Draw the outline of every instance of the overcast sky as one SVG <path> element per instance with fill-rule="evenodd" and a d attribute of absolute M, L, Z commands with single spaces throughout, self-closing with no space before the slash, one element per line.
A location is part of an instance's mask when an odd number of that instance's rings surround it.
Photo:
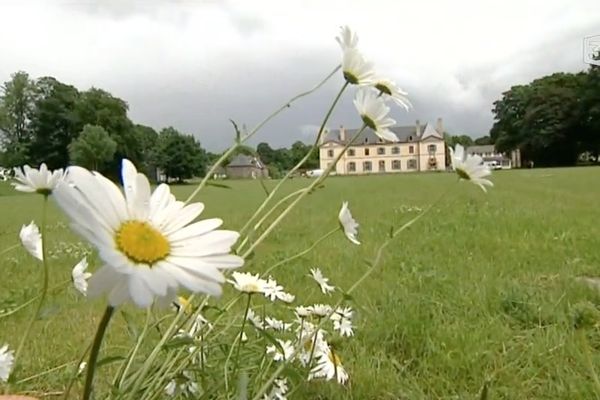
<path fill-rule="evenodd" d="M 340 50 L 334 39 L 341 25 L 348 24 L 360 35 L 359 49 L 375 64 L 378 71 L 396 81 L 408 93 L 414 107 L 408 112 L 393 107 L 392 116 L 402 125 L 430 121 L 442 116 L 447 132 L 478 137 L 488 133 L 492 123 L 491 104 L 512 85 L 526 83 L 535 78 L 555 72 L 586 70 L 582 55 L 583 37 L 600 34 L 600 10 L 598 0 L 582 1 L 565 0 L 443 1 L 426 0 L 310 1 L 192 1 L 142 0 L 54 1 L 3 0 L 0 4 L 0 81 L 8 80 L 11 73 L 22 69 L 34 77 L 51 76 L 82 89 L 98 86 L 129 102 L 131 120 L 159 129 L 170 125 L 199 138 L 205 148 L 215 151 L 227 147 L 233 136 L 229 118 L 250 128 L 290 97 L 316 84 L 340 62 Z M 274 147 L 287 146 L 299 139 L 310 142 L 327 108 L 344 80 L 339 73 L 316 93 L 298 102 L 265 128 L 252 143 L 267 141 Z M 361 124 L 352 104 L 353 90 L 348 92 L 333 115 L 329 127 L 357 127 Z"/>

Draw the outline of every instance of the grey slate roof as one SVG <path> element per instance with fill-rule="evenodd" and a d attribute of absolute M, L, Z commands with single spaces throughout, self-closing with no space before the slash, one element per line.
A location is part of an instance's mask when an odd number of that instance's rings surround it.
<path fill-rule="evenodd" d="M 252 167 L 263 168 L 262 162 L 256 157 L 243 154 L 237 154 L 226 167 Z"/>
<path fill-rule="evenodd" d="M 470 146 L 466 148 L 466 153 L 469 154 L 475 154 L 492 153 L 496 153 L 494 145 L 476 145 L 474 146 Z"/>
<path fill-rule="evenodd" d="M 390 130 L 395 133 L 399 140 L 399 142 L 416 142 L 419 140 L 419 136 L 423 133 L 425 126 L 420 126 L 420 131 L 417 136 L 416 125 L 412 125 L 408 126 L 401 126 L 391 127 Z M 334 130 L 330 130 L 324 137 L 323 143 L 325 143 L 333 141 L 341 144 L 345 144 L 357 133 L 358 129 L 345 129 L 345 140 L 340 142 L 339 138 L 340 130 L 336 129 Z M 355 145 L 373 144 L 382 143 L 382 141 L 369 127 L 363 131 L 355 142 Z M 412 136 L 412 140 L 408 140 L 411 138 Z"/>

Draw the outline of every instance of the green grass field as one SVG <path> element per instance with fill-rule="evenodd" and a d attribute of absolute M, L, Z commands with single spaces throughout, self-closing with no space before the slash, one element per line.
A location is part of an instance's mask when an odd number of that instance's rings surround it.
<path fill-rule="evenodd" d="M 347 387 L 317 382 L 304 383 L 291 398 L 313 399 L 477 399 L 484 384 L 488 381 L 489 399 L 589 399 L 598 397 L 586 360 L 586 347 L 574 325 L 579 309 L 600 307 L 600 293 L 573 279 L 578 276 L 600 276 L 600 168 L 585 168 L 500 171 L 491 176 L 496 186 L 487 194 L 450 174 L 410 174 L 328 179 L 323 187 L 310 195 L 257 251 L 244 269 L 256 273 L 299 251 L 336 226 L 340 204 L 346 199 L 357 222 L 362 246 L 351 245 L 341 233 L 332 236 L 305 257 L 273 271 L 276 279 L 306 304 L 328 300 L 307 277 L 310 268 L 318 265 L 337 287 L 347 288 L 360 277 L 379 245 L 392 228 L 401 225 L 444 193 L 439 205 L 389 245 L 382 264 L 354 294 L 356 337 L 339 344 L 339 352 L 351 379 Z M 16 385 L 19 391 L 60 393 L 94 333 L 103 308 L 103 300 L 88 301 L 67 285 L 67 289 L 52 294 L 24 352 L 24 365 L 17 378 L 33 377 Z M 0 315 L 36 295 L 41 285 L 42 266 L 19 247 L 0 254 Z M 222 217 L 226 228 L 238 229 L 266 195 L 257 181 L 229 181 L 230 189 L 207 187 L 198 199 L 207 205 L 203 217 Z M 3 183 L 0 187 L 0 252 L 18 243 L 18 232 L 22 224 L 40 219 L 40 196 L 19 194 Z M 67 228 L 66 221 L 53 206 L 49 218 L 52 286 L 69 280 L 71 269 L 87 246 Z M 0 321 L 0 346 L 7 342 L 14 349 L 34 309 L 29 307 Z M 120 315 L 110 327 L 104 356 L 124 352 L 133 342 Z M 600 326 L 585 331 L 593 364 L 600 373 Z M 177 198 L 185 198 L 194 186 L 174 187 Z M 306 178 L 289 181 L 286 193 L 307 183 Z M 127 311 L 141 322 L 145 312 L 128 307 Z M 100 265 L 94 255 L 89 259 L 92 270 Z M 228 285 L 224 297 L 231 297 L 233 290 Z M 56 371 L 34 377 L 54 367 Z"/>

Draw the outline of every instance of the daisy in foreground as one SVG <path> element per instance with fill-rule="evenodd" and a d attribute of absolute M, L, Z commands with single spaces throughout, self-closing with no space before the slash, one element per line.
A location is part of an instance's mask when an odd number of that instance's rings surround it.
<path fill-rule="evenodd" d="M 335 287 L 329 284 L 328 285 L 329 279 L 329 278 L 324 277 L 324 276 L 319 268 L 315 268 L 310 270 L 311 274 L 310 276 L 315 280 L 320 287 L 323 294 L 329 294 L 335 290 Z"/>
<path fill-rule="evenodd" d="M 7 382 L 11 372 L 13 366 L 14 360 L 13 350 L 8 350 L 8 345 L 3 345 L 5 346 L 0 347 L 0 382 Z"/>
<path fill-rule="evenodd" d="M 317 358 L 317 364 L 310 372 L 308 380 L 316 378 L 324 378 L 328 380 L 335 378 L 339 384 L 344 384 L 348 379 L 348 375 L 341 362 L 341 360 L 337 354 L 328 346 L 324 346 L 323 349 L 318 351 Z"/>
<path fill-rule="evenodd" d="M 42 239 L 39 229 L 36 224 L 32 221 L 29 225 L 23 225 L 20 231 L 19 235 L 22 243 L 26 250 L 34 257 L 43 262 Z"/>
<path fill-rule="evenodd" d="M 486 179 L 482 179 L 492 174 L 491 171 L 487 165 L 483 164 L 483 159 L 478 155 L 468 155 L 466 154 L 462 145 L 456 144 L 455 149 L 449 148 L 453 168 L 461 180 L 468 180 L 479 186 L 484 192 L 487 192 L 485 186 L 493 187 L 493 183 Z"/>
<path fill-rule="evenodd" d="M 21 168 L 15 168 L 14 170 L 16 179 L 18 183 L 13 183 L 14 188 L 19 191 L 32 193 L 36 192 L 45 195 L 50 195 L 60 181 L 63 175 L 63 170 L 59 169 L 54 171 L 49 171 L 46 164 L 42 163 L 39 169 L 32 168 L 26 165 Z"/>
<path fill-rule="evenodd" d="M 74 285 L 77 290 L 85 296 L 87 293 L 88 284 L 87 280 L 93 275 L 89 272 L 85 272 L 88 266 L 87 258 L 85 257 L 72 269 L 72 280 Z"/>
<path fill-rule="evenodd" d="M 356 96 L 354 100 L 354 104 L 364 124 L 375 132 L 377 136 L 384 140 L 391 142 L 398 142 L 398 137 L 388 128 L 394 125 L 396 121 L 388 116 L 390 109 L 385 103 L 383 99 L 377 95 L 374 91 L 363 88 L 357 91 Z"/>
<path fill-rule="evenodd" d="M 341 225 L 347 238 L 353 243 L 357 245 L 361 245 L 360 244 L 356 237 L 359 224 L 354 220 L 348 207 L 348 202 L 343 202 L 342 206 L 339 213 L 338 217 Z"/>
<path fill-rule="evenodd" d="M 100 174 L 77 166 L 69 167 L 65 174 L 64 183 L 57 186 L 53 193 L 59 206 L 70 218 L 74 229 L 98 248 L 99 256 L 105 263 L 89 280 L 88 295 L 93 297 L 107 292 L 109 305 L 114 306 L 130 301 L 143 308 L 148 307 L 156 298 L 167 304 L 175 299 L 175 294 L 180 287 L 193 291 L 217 296 L 221 294 L 224 277 L 220 270 L 241 267 L 243 259 L 229 252 L 239 236 L 237 232 L 216 229 L 222 224 L 222 220 L 217 218 L 193 222 L 205 208 L 202 203 L 185 204 L 175 199 L 168 185 L 160 184 L 152 194 L 148 179 L 136 169 L 130 161 L 123 159 L 122 166 L 123 194 L 115 184 Z"/>

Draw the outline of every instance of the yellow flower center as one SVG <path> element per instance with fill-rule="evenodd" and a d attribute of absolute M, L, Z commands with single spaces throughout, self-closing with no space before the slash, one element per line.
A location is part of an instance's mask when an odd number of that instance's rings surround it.
<path fill-rule="evenodd" d="M 339 365 L 341 365 L 341 360 L 339 356 L 332 351 L 330 350 L 328 354 L 328 356 L 330 360 L 336 367 Z"/>
<path fill-rule="evenodd" d="M 471 179 L 469 175 L 464 170 L 460 168 L 456 168 L 456 172 L 459 177 L 466 180 L 470 180 Z"/>
<path fill-rule="evenodd" d="M 382 83 L 377 83 L 375 86 L 375 88 L 381 92 L 390 96 L 392 95 L 392 93 L 389 87 Z"/>
<path fill-rule="evenodd" d="M 170 252 L 170 244 L 163 234 L 146 222 L 138 221 L 127 221 L 122 223 L 116 234 L 116 244 L 119 250 L 123 252 L 129 259 L 137 263 L 142 263 L 151 265 L 166 258 Z"/>
<path fill-rule="evenodd" d="M 365 125 L 375 131 L 377 131 L 377 127 L 374 121 L 369 116 L 365 115 L 361 115 L 361 117 Z"/>
<path fill-rule="evenodd" d="M 255 283 L 246 283 L 241 287 L 241 291 L 248 293 L 256 293 L 261 292 L 260 287 Z"/>

